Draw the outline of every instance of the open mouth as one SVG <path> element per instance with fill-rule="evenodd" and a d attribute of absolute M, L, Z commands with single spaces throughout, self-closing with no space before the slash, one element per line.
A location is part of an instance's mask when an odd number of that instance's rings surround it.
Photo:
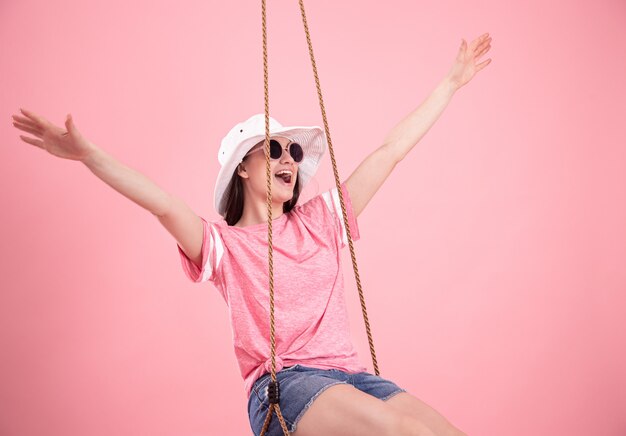
<path fill-rule="evenodd" d="M 282 184 L 286 185 L 287 186 L 292 186 L 295 178 L 292 173 L 291 171 L 285 170 L 281 170 L 275 174 L 276 179 Z"/>

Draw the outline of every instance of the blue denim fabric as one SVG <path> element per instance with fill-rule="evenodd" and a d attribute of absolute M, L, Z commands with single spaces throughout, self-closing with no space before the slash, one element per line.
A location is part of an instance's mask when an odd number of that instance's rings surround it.
<path fill-rule="evenodd" d="M 352 374 L 336 369 L 327 370 L 297 365 L 284 368 L 276 374 L 280 387 L 280 408 L 290 434 L 296 430 L 297 423 L 311 405 L 316 397 L 329 387 L 338 384 L 349 384 L 362 391 L 384 401 L 396 394 L 406 391 L 391 381 L 367 372 Z M 267 388 L 271 378 L 270 373 L 266 373 L 255 381 L 248 402 L 248 411 L 251 427 L 255 436 L 260 436 L 261 430 L 269 409 L 269 403 Z M 276 414 L 273 412 L 266 436 L 282 436 L 283 432 Z"/>

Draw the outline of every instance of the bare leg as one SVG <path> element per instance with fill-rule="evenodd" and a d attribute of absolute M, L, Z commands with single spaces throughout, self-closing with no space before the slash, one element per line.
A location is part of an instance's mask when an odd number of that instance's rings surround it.
<path fill-rule="evenodd" d="M 401 412 L 411 416 L 428 427 L 436 436 L 467 436 L 463 432 L 454 426 L 444 417 L 432 407 L 412 395 L 407 392 L 402 392 L 388 399 L 386 403 Z"/>
<path fill-rule="evenodd" d="M 301 418 L 292 436 L 347 436 L 352 435 L 357 436 L 435 436 L 435 434 L 417 420 L 371 395 L 365 393 L 348 384 L 340 384 L 329 387 L 317 397 Z"/>

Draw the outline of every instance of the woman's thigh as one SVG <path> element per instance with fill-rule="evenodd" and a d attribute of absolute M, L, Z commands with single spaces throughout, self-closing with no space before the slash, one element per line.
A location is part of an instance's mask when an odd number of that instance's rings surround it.
<path fill-rule="evenodd" d="M 451 423 L 439 412 L 429 405 L 407 392 L 404 392 L 387 400 L 387 403 L 401 412 L 411 416 L 431 429 L 435 434 L 443 436 L 465 436 L 465 434 Z"/>
<path fill-rule="evenodd" d="M 308 409 L 301 418 L 293 436 L 315 436 L 319 435 L 336 436 L 392 436 L 405 435 L 406 415 L 390 406 L 385 402 L 363 392 L 348 384 L 340 384 L 331 387 L 323 392 Z"/>
<path fill-rule="evenodd" d="M 338 370 L 325 370 L 298 365 L 278 371 L 277 378 L 280 384 L 280 408 L 288 429 L 292 434 L 298 429 L 297 436 L 305 436 L 309 434 L 361 434 L 384 434 L 397 423 L 398 419 L 407 416 L 383 401 L 405 391 L 390 381 L 368 373 L 351 374 Z M 255 435 L 259 436 L 269 407 L 267 387 L 271 379 L 269 374 L 265 374 L 255 382 L 249 399 L 248 408 L 251 426 Z M 266 435 L 270 436 L 283 434 L 277 415 L 273 413 Z"/>

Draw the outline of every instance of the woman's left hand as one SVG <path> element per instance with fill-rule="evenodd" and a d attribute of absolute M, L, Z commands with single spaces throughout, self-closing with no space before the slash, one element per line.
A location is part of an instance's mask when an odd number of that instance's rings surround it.
<path fill-rule="evenodd" d="M 474 76 L 478 72 L 490 63 L 492 59 L 488 59 L 478 64 L 477 63 L 480 57 L 484 55 L 490 48 L 491 37 L 486 33 L 472 41 L 468 48 L 466 41 L 463 39 L 456 58 L 454 64 L 448 74 L 448 78 L 456 89 L 457 89 L 469 82 Z"/>

